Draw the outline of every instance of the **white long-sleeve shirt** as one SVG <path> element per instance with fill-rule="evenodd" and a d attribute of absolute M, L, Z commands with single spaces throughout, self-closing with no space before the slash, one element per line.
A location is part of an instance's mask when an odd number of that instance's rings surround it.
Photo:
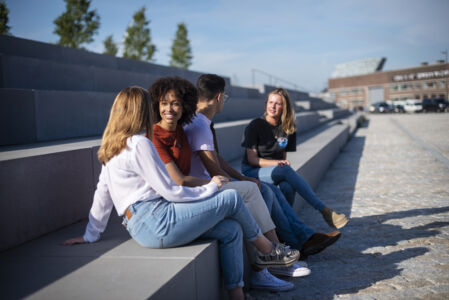
<path fill-rule="evenodd" d="M 197 187 L 190 187 L 178 186 L 170 177 L 165 167 L 151 141 L 142 135 L 135 135 L 127 139 L 127 147 L 119 154 L 115 156 L 102 167 L 89 216 L 89 219 L 84 236 L 84 240 L 88 242 L 95 242 L 100 238 L 100 234 L 105 230 L 113 205 L 116 209 L 119 216 L 123 215 L 126 209 L 132 204 L 138 201 L 146 201 L 162 197 L 168 201 L 177 202 L 185 202 L 198 200 L 209 197 L 218 191 L 218 186 L 213 182 Z"/>

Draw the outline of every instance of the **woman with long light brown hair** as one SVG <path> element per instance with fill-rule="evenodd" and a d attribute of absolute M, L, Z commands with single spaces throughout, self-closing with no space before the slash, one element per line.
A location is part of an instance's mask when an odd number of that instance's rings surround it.
<path fill-rule="evenodd" d="M 133 86 L 122 90 L 117 96 L 112 107 L 98 154 L 99 161 L 103 164 L 89 217 L 85 235 L 64 241 L 63 246 L 97 241 L 104 230 L 113 207 L 122 218 L 124 223 L 132 238 L 143 247 L 156 248 L 166 248 L 179 246 L 190 242 L 199 237 L 218 239 L 224 280 L 231 299 L 243 299 L 243 272 L 242 237 L 252 242 L 258 250 L 256 264 L 262 267 L 292 265 L 299 256 L 280 255 L 275 246 L 265 238 L 235 190 L 218 191 L 227 178 L 216 176 L 203 186 L 189 187 L 178 186 L 169 176 L 152 142 L 147 136 L 151 136 L 152 126 L 151 100 L 147 91 L 142 88 Z"/>
<path fill-rule="evenodd" d="M 296 192 L 302 196 L 308 203 L 322 214 L 324 219 L 330 227 L 340 228 L 346 225 L 348 220 L 344 214 L 339 214 L 326 206 L 317 196 L 305 180 L 294 170 L 290 166 L 290 162 L 286 159 L 287 151 L 296 151 L 296 137 L 295 114 L 288 92 L 284 89 L 280 88 L 276 88 L 268 94 L 265 104 L 265 112 L 263 116 L 252 121 L 245 130 L 244 139 L 241 145 L 246 148 L 245 154 L 242 161 L 242 173 L 247 176 L 257 178 L 262 181 L 280 186 L 288 201 L 292 206 L 294 201 Z"/>

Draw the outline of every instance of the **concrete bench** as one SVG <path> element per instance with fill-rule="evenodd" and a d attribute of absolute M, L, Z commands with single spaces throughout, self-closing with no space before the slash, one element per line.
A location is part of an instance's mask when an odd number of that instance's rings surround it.
<path fill-rule="evenodd" d="M 6 251 L 0 254 L 2 293 L 7 298 L 18 298 L 29 297 L 35 299 L 62 298 L 116 298 L 121 297 L 163 299 L 218 299 L 224 295 L 219 272 L 218 252 L 216 242 L 212 241 L 199 242 L 182 247 L 162 250 L 142 248 L 130 239 L 114 211 L 107 229 L 100 243 L 64 247 L 57 245 L 61 240 L 84 233 L 85 220 Z M 74 222 L 76 218 L 85 218 L 90 207 L 94 185 L 98 176 L 98 163 L 93 163 L 99 140 L 90 140 L 68 145 L 47 145 L 40 150 L 34 148 L 31 152 L 27 149 L 3 152 L 0 163 L 19 164 L 8 168 L 0 164 L 2 187 L 0 198 L 5 199 L 15 193 L 14 201 L 3 201 L 0 210 L 11 212 L 2 219 L 1 229 L 2 243 L 6 234 L 8 238 L 23 237 L 25 233 L 20 232 L 26 225 L 28 231 L 44 228 L 51 231 L 45 224 L 65 219 L 66 225 Z M 349 126 L 344 124 L 332 124 L 326 123 L 316 130 L 299 137 L 299 151 L 289 158 L 309 182 L 315 186 L 349 136 Z M 35 189 L 31 191 L 28 186 L 18 192 L 24 173 L 31 179 L 49 173 L 46 177 L 31 184 Z M 82 170 L 86 178 L 70 174 L 63 176 L 69 169 Z M 57 171 L 58 166 L 67 160 L 71 162 Z M 86 180 L 83 186 L 73 184 L 80 180 Z M 239 170 L 239 159 L 231 163 Z M 67 210 L 77 215 L 71 219 L 67 214 Z M 23 199 L 21 203 L 11 203 L 18 199 Z M 73 149 L 65 151 L 64 146 Z M 10 181 L 3 181 L 10 176 Z M 4 202 L 10 203 L 5 208 Z M 21 224 L 13 225 L 20 220 Z M 16 173 L 11 171 L 18 168 Z"/>
<path fill-rule="evenodd" d="M 77 245 L 69 247 L 59 246 L 60 242 L 68 238 L 80 235 L 84 230 L 86 222 L 81 222 L 0 254 L 0 283 L 3 299 L 19 299 L 26 297 L 30 299 L 152 299 L 221 299 L 223 291 L 219 268 L 217 241 L 196 242 L 183 247 L 167 249 L 150 249 L 141 247 L 131 239 L 117 217 L 113 216 L 100 242 L 91 244 Z"/>

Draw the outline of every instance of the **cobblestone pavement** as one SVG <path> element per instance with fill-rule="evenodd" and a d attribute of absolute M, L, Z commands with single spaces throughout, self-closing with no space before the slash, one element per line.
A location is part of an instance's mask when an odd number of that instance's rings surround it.
<path fill-rule="evenodd" d="M 313 273 L 308 277 L 293 279 L 296 289 L 286 293 L 270 293 L 251 290 L 249 296 L 258 299 L 449 299 L 449 114 L 384 115 L 368 115 L 369 120 L 353 137 L 332 165 L 317 190 L 319 197 L 332 208 L 350 215 L 351 221 L 342 230 L 342 237 L 336 244 L 317 255 L 309 257 L 308 262 Z M 301 213 L 301 218 L 316 231 L 330 231 L 318 213 L 307 207 Z"/>

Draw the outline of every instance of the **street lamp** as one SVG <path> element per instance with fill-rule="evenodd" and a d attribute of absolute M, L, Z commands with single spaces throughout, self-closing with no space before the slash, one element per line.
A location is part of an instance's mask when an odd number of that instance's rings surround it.
<path fill-rule="evenodd" d="M 448 73 L 445 77 L 446 94 L 446 100 L 449 100 L 449 94 L 448 79 L 449 75 Z M 445 51 L 441 51 L 442 54 L 445 54 L 445 62 L 447 66 L 448 60 L 448 51 L 446 48 Z"/>

